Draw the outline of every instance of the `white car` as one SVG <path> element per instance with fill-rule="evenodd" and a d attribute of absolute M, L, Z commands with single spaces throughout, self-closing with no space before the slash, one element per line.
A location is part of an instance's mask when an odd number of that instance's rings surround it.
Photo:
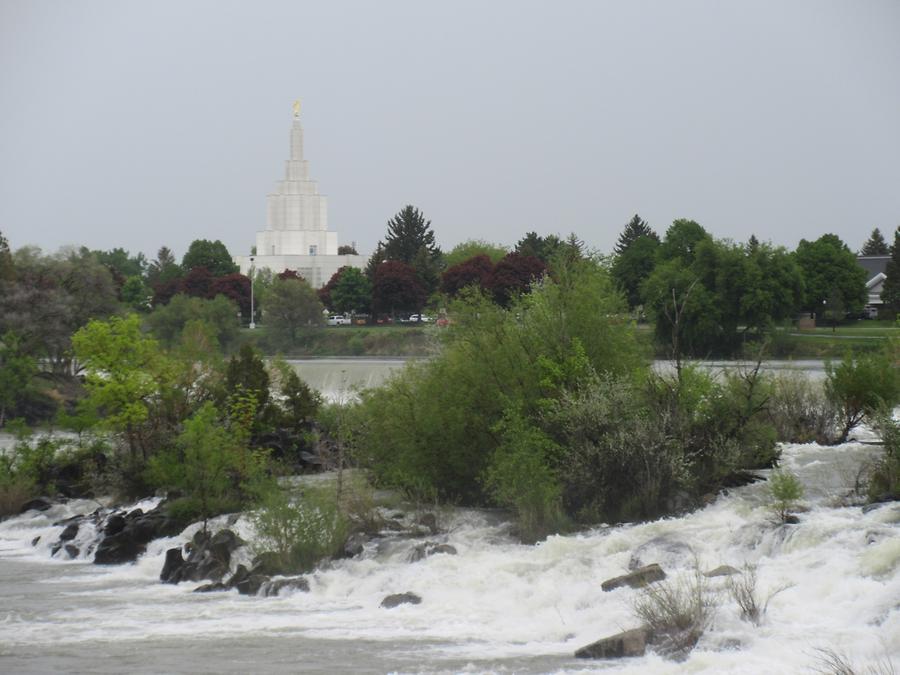
<path fill-rule="evenodd" d="M 432 321 L 432 318 L 424 315 L 414 314 L 409 317 L 408 321 L 411 323 L 421 322 L 426 323 Z"/>
<path fill-rule="evenodd" d="M 341 315 L 330 315 L 327 319 L 327 325 L 331 326 L 344 325 L 350 324 L 350 320 L 345 317 Z"/>

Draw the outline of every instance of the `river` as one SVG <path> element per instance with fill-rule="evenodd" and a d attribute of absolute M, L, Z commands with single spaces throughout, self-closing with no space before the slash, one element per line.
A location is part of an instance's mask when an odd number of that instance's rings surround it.
<path fill-rule="evenodd" d="M 832 449 L 813 444 L 784 446 L 784 465 L 798 474 L 807 492 L 800 524 L 776 527 L 767 508 L 764 483 L 735 489 L 704 508 L 686 516 L 552 537 L 535 546 L 516 544 L 503 520 L 490 511 L 456 510 L 438 515 L 447 533 L 442 540 L 457 548 L 459 555 L 434 555 L 413 564 L 406 560 L 417 540 L 392 539 L 368 547 L 360 558 L 339 561 L 310 576 L 310 591 L 277 598 L 245 597 L 234 592 L 194 595 L 195 584 L 163 585 L 158 580 L 166 549 L 189 539 L 196 526 L 175 537 L 154 542 L 136 564 L 99 568 L 86 559 L 58 560 L 50 557 L 49 547 L 62 528 L 53 521 L 95 509 L 95 502 L 74 501 L 43 513 L 32 512 L 0 522 L 0 673 L 243 673 L 252 672 L 445 673 L 468 672 L 531 673 L 561 672 L 660 673 L 809 673 L 823 647 L 843 651 L 861 669 L 891 656 L 900 667 L 900 503 L 889 504 L 864 512 L 860 506 L 841 506 L 860 464 L 880 452 L 876 445 L 852 443 Z M 573 651 L 590 642 L 636 625 L 631 606 L 637 590 L 601 591 L 602 580 L 624 573 L 635 550 L 652 539 L 648 554 L 672 576 L 687 575 L 695 557 L 682 555 L 681 544 L 691 547 L 701 567 L 758 565 L 760 590 L 788 587 L 773 598 L 761 626 L 744 622 L 719 581 L 715 621 L 685 663 L 677 664 L 655 655 L 615 662 L 576 661 Z M 408 591 L 421 595 L 422 603 L 383 610 L 379 605 L 385 595 Z M 243 537 L 253 536 L 241 519 L 233 526 Z"/>

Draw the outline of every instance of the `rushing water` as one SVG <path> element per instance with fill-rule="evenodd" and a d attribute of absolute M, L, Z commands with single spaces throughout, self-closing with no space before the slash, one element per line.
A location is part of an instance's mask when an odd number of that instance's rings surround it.
<path fill-rule="evenodd" d="M 417 540 L 396 538 L 370 544 L 360 558 L 340 561 L 310 576 L 310 591 L 275 598 L 245 597 L 233 592 L 194 595 L 195 584 L 165 585 L 158 582 L 165 550 L 189 539 L 196 525 L 176 537 L 155 541 L 135 564 L 99 568 L 86 559 L 56 560 L 48 549 L 61 530 L 53 521 L 97 508 L 94 502 L 74 501 L 43 513 L 32 512 L 0 522 L 0 673 L 89 672 L 93 673 L 434 672 L 799 673 L 815 665 L 818 648 L 844 651 L 860 668 L 891 656 L 900 667 L 900 504 L 888 504 L 864 513 L 860 506 L 841 506 L 860 464 L 880 450 L 873 445 L 854 443 L 835 448 L 796 444 L 784 447 L 784 462 L 805 484 L 807 511 L 798 525 L 775 527 L 766 508 L 764 483 L 735 489 L 701 510 L 682 517 L 553 537 L 533 547 L 516 543 L 497 513 L 459 510 L 438 517 L 449 533 L 439 538 L 455 546 L 459 555 L 438 554 L 412 564 L 406 560 Z M 637 624 L 631 607 L 637 590 L 600 591 L 601 581 L 625 572 L 636 549 L 652 539 L 664 543 L 644 553 L 645 562 L 658 562 L 672 575 L 687 574 L 695 559 L 671 542 L 689 545 L 702 566 L 757 564 L 760 590 L 790 587 L 774 596 L 761 626 L 745 623 L 723 589 L 713 624 L 685 663 L 673 663 L 655 655 L 615 662 L 574 660 L 576 648 Z M 407 590 L 422 596 L 422 604 L 383 609 L 378 605 L 386 595 Z M 252 534 L 241 519 L 232 526 L 245 538 Z"/>

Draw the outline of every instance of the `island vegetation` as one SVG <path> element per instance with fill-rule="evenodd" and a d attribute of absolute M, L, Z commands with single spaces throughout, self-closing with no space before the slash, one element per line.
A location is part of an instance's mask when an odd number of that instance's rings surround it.
<path fill-rule="evenodd" d="M 868 479 L 872 499 L 896 498 L 900 491 L 899 432 L 888 411 L 900 401 L 896 342 L 888 336 L 830 363 L 821 389 L 795 374 L 764 374 L 759 361 L 782 343 L 790 321 L 802 312 L 841 323 L 864 308 L 866 279 L 851 250 L 833 234 L 802 242 L 794 252 L 750 239 L 745 245 L 716 239 L 695 221 L 677 219 L 660 238 L 638 215 L 627 224 L 611 257 L 587 250 L 578 237 L 526 235 L 512 248 L 470 240 L 443 254 L 423 213 L 409 205 L 392 218 L 367 270 L 343 268 L 318 292 L 292 271 L 259 271 L 252 282 L 260 332 L 248 331 L 251 279 L 239 274 L 222 242 L 195 241 L 179 264 L 166 246 L 150 261 L 122 250 L 69 249 L 54 255 L 0 244 L 0 425 L 20 439 L 0 457 L 0 508 L 8 514 L 38 495 L 139 497 L 162 491 L 168 516 L 182 524 L 252 507 L 282 566 L 307 569 L 367 522 L 360 481 L 340 481 L 330 497 L 314 491 L 298 501 L 279 478 L 324 469 L 362 468 L 370 485 L 392 487 L 419 501 L 508 508 L 524 541 L 595 524 L 646 519 L 694 508 L 722 488 L 753 480 L 753 470 L 778 466 L 780 441 L 843 443 L 863 421 L 877 426 L 885 437 L 885 455 Z M 324 327 L 328 311 L 376 323 L 417 314 L 416 334 L 426 341 L 429 358 L 412 363 L 384 386 L 340 403 L 324 403 L 277 354 L 318 336 L 354 331 Z M 753 355 L 748 364 L 717 377 L 693 364 L 695 358 Z M 72 433 L 29 438 L 28 425 Z M 785 519 L 794 496 L 781 489 L 779 513 Z M 441 316 L 441 326 L 422 327 L 424 311 Z M 651 367 L 659 354 L 672 360 L 671 371 Z M 316 537 L 308 533 L 312 513 L 321 514 Z M 875 233 L 863 248 L 879 245 Z"/>

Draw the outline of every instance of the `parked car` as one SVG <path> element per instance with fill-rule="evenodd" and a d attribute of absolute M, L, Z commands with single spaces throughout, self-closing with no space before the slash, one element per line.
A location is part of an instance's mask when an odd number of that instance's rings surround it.
<path fill-rule="evenodd" d="M 423 315 L 418 314 L 414 314 L 409 317 L 408 321 L 411 323 L 423 322 L 424 323 L 431 322 L 433 318 Z"/>
<path fill-rule="evenodd" d="M 341 315 L 330 315 L 327 319 L 327 325 L 331 326 L 344 325 L 349 325 L 351 320 Z"/>

